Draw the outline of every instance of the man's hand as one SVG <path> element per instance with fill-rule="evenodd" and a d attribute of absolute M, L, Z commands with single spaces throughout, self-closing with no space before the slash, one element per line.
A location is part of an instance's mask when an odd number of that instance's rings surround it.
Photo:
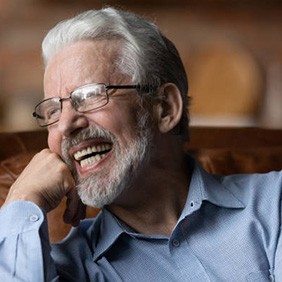
<path fill-rule="evenodd" d="M 67 207 L 64 216 L 65 223 L 70 223 L 73 225 L 77 225 L 80 219 L 85 218 L 85 207 L 80 200 L 75 189 L 75 182 L 71 173 L 67 166 L 58 155 L 52 152 L 48 149 L 44 149 L 39 153 L 35 155 L 31 161 L 11 187 L 5 202 L 3 206 L 13 201 L 21 200 L 30 201 L 34 203 L 47 212 L 52 210 L 57 207 L 65 195 L 67 198 Z"/>

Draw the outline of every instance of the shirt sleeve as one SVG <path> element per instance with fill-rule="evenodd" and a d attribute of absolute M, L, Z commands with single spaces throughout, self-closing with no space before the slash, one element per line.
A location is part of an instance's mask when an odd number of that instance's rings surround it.
<path fill-rule="evenodd" d="M 45 215 L 40 208 L 31 202 L 23 201 L 18 201 L 9 204 L 0 210 L 0 281 L 28 281 L 32 282 L 49 281 L 58 281 L 54 264 L 50 255 L 50 245 L 48 235 L 47 221 Z"/>
<path fill-rule="evenodd" d="M 278 242 L 275 255 L 275 266 L 274 273 L 275 281 L 282 281 L 282 203 L 281 203 L 280 224 L 280 232 L 278 240 Z"/>

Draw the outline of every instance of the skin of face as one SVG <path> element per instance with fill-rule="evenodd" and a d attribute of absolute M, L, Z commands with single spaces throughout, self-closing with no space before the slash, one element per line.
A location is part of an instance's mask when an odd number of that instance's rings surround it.
<path fill-rule="evenodd" d="M 61 116 L 58 122 L 48 127 L 49 134 L 48 139 L 49 149 L 62 157 L 62 142 L 67 139 L 70 140 L 77 137 L 79 132 L 87 131 L 90 128 L 97 128 L 105 131 L 112 135 L 115 140 L 113 144 L 105 137 L 85 138 L 81 137 L 65 153 L 70 161 L 75 167 L 75 173 L 78 179 L 82 179 L 98 175 L 102 176 L 104 181 L 107 181 L 107 175 L 116 167 L 121 165 L 120 160 L 132 146 L 136 146 L 136 138 L 142 143 L 146 143 L 146 139 L 151 134 L 143 135 L 143 141 L 141 142 L 138 135 L 140 134 L 137 114 L 140 110 L 136 90 L 117 90 L 110 93 L 109 103 L 105 106 L 99 109 L 86 113 L 79 113 L 74 110 L 72 106 L 70 100 L 63 102 L 63 107 Z M 64 48 L 53 56 L 49 62 L 46 68 L 44 79 L 45 98 L 49 98 L 59 96 L 63 98 L 68 97 L 71 92 L 81 86 L 91 83 L 101 83 L 117 85 L 126 84 L 132 84 L 129 78 L 125 77 L 116 71 L 113 66 L 113 61 L 118 51 L 118 44 L 110 44 L 106 41 L 80 41 Z M 82 167 L 79 162 L 75 161 L 73 156 L 77 152 L 90 147 L 110 143 L 113 145 L 112 149 L 103 159 Z M 135 150 L 133 159 L 131 162 L 140 163 L 144 157 L 140 155 L 144 148 L 140 143 L 138 151 Z M 108 204 L 114 199 L 111 199 L 105 202 L 94 202 L 93 206 Z M 109 189 L 113 189 L 114 185 L 118 186 L 116 182 Z M 123 178 L 130 175 L 122 174 Z M 88 200 L 86 204 L 91 204 Z"/>

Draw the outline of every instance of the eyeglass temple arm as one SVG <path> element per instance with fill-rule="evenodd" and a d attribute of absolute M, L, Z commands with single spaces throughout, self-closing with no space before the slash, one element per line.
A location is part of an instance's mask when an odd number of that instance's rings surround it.
<path fill-rule="evenodd" d="M 109 89 L 135 89 L 140 90 L 146 92 L 150 92 L 154 87 L 147 85 L 142 86 L 138 84 L 136 85 L 107 85 L 106 88 Z"/>

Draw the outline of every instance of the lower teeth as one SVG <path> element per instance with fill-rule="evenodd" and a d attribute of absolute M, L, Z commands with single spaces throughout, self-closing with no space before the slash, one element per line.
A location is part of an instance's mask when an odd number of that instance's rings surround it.
<path fill-rule="evenodd" d="M 102 159 L 107 154 L 103 154 L 101 155 L 97 154 L 97 155 L 91 157 L 83 160 L 80 163 L 80 165 L 82 168 L 93 164 L 98 161 Z"/>

